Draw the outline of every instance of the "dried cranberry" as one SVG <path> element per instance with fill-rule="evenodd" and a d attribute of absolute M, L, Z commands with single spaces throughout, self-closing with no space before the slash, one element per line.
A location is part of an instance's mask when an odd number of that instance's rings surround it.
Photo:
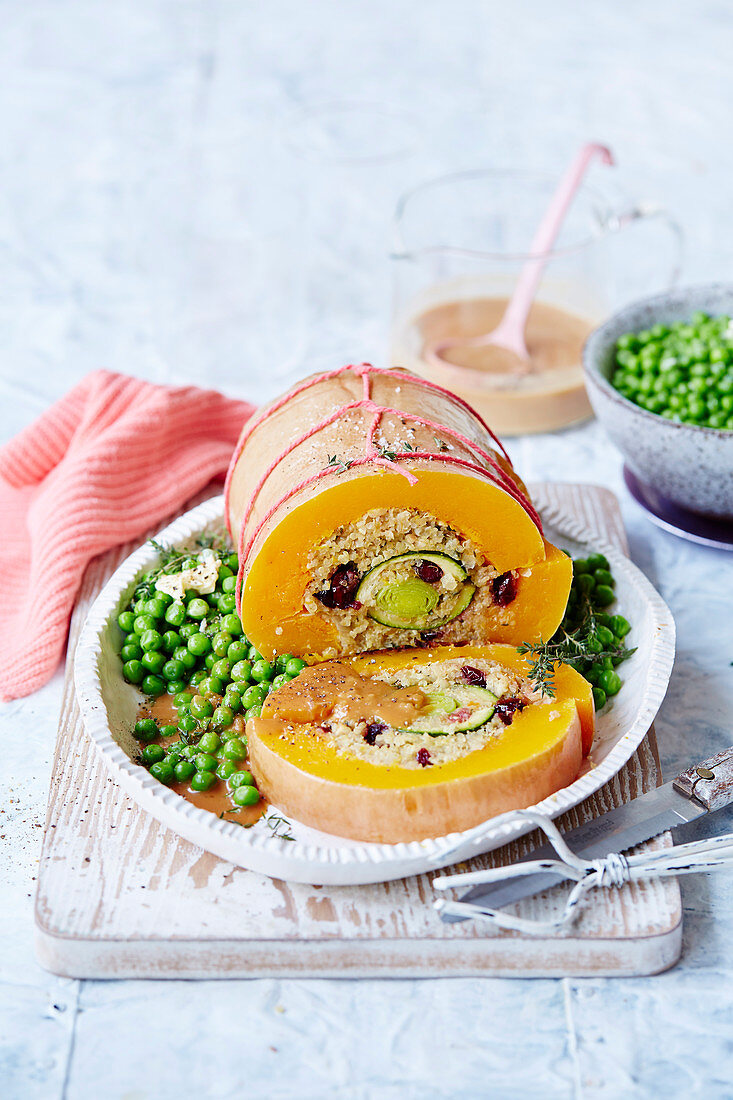
<path fill-rule="evenodd" d="M 493 579 L 490 585 L 492 596 L 495 604 L 503 607 L 513 602 L 517 594 L 517 582 L 515 577 L 511 572 L 507 572 Z"/>
<path fill-rule="evenodd" d="M 435 584 L 439 582 L 444 575 L 444 571 L 436 564 L 424 559 L 417 559 L 414 564 L 414 571 L 419 579 L 430 584 Z"/>
<path fill-rule="evenodd" d="M 526 705 L 524 701 L 517 697 L 509 697 L 501 699 L 496 703 L 495 712 L 505 726 L 512 723 L 514 715 L 518 711 L 522 711 Z"/>
<path fill-rule="evenodd" d="M 344 609 L 357 606 L 355 598 L 360 581 L 360 576 L 355 563 L 351 561 L 337 567 L 330 579 L 329 589 L 315 594 L 317 599 L 325 606 L 329 608 Z"/>
<path fill-rule="evenodd" d="M 367 744 L 374 745 L 379 734 L 387 728 L 384 723 L 378 721 L 374 721 L 367 724 L 366 730 L 364 734 L 364 739 Z"/>
<path fill-rule="evenodd" d="M 423 767 L 430 765 L 431 761 L 430 754 L 428 750 L 424 747 L 419 749 L 416 755 L 417 762 Z"/>
<path fill-rule="evenodd" d="M 461 670 L 462 678 L 470 685 L 486 688 L 486 679 L 484 674 L 481 670 L 469 665 L 464 665 Z"/>
<path fill-rule="evenodd" d="M 442 630 L 435 630 L 433 631 L 425 631 L 421 633 L 420 638 L 423 643 L 428 644 L 438 640 L 442 637 Z"/>

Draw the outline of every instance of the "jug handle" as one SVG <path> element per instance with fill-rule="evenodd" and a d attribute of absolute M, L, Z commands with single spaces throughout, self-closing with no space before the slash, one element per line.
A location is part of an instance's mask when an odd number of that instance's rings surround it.
<path fill-rule="evenodd" d="M 611 232 L 618 232 L 635 222 L 645 219 L 659 219 L 665 224 L 672 238 L 673 246 L 673 255 L 672 266 L 669 282 L 670 289 L 676 286 L 679 281 L 683 266 L 685 242 L 684 232 L 678 221 L 671 215 L 667 209 L 653 202 L 641 202 L 610 216 L 606 224 L 607 229 Z"/>

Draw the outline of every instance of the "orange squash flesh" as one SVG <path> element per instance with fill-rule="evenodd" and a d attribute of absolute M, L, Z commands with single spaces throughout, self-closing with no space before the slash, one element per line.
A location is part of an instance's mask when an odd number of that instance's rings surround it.
<path fill-rule="evenodd" d="M 454 762 L 417 769 L 376 765 L 335 752 L 307 726 L 289 726 L 265 716 L 249 720 L 247 728 L 250 758 L 260 789 L 280 810 L 305 824 L 325 832 L 368 842 L 395 843 L 424 839 L 467 829 L 507 810 L 533 804 L 571 783 L 577 776 L 593 725 L 592 697 L 583 679 L 570 668 L 557 669 L 555 698 L 516 713 L 512 724 L 483 747 Z M 488 646 L 392 651 L 352 658 L 350 662 L 363 676 L 377 667 L 400 668 L 417 661 L 426 662 L 454 657 L 486 657 L 526 673 L 526 661 L 509 646 Z"/>
<path fill-rule="evenodd" d="M 471 539 L 500 572 L 521 568 L 530 575 L 520 577 L 517 598 L 506 608 L 492 607 L 483 634 L 486 639 L 516 643 L 552 636 L 563 617 L 572 579 L 572 565 L 569 558 L 545 541 L 525 510 L 507 493 L 489 481 L 453 470 L 434 470 L 417 465 L 411 469 L 418 481 L 412 485 L 397 473 L 382 470 L 356 471 L 290 510 L 279 522 L 265 531 L 249 556 L 250 564 L 243 578 L 240 613 L 245 634 L 268 659 L 280 652 L 316 656 L 338 647 L 337 631 L 330 623 L 303 610 L 303 596 L 310 579 L 306 564 L 311 547 L 341 525 L 357 520 L 372 508 L 414 508 L 435 515 Z"/>

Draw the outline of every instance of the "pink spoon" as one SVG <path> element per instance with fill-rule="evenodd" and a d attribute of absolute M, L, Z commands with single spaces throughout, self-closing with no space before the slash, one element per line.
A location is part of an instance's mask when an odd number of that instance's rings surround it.
<path fill-rule="evenodd" d="M 614 165 L 613 156 L 608 148 L 599 144 L 587 143 L 579 151 L 555 191 L 530 246 L 530 256 L 524 265 L 502 319 L 493 331 L 474 337 L 448 339 L 427 346 L 422 355 L 434 366 L 445 366 L 444 353 L 454 348 L 493 346 L 510 351 L 520 361 L 509 373 L 519 375 L 530 373 L 532 369 L 524 335 L 529 314 L 545 267 L 569 207 L 592 160 L 598 155 L 606 165 Z"/>

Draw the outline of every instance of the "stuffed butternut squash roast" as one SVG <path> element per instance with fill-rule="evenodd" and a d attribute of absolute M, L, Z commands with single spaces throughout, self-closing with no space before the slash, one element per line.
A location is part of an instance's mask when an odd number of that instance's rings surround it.
<path fill-rule="evenodd" d="M 543 696 L 533 685 L 519 644 L 550 638 L 564 617 L 572 580 L 572 561 L 543 537 L 541 521 L 501 444 L 480 417 L 458 397 L 405 371 L 360 365 L 310 377 L 264 409 L 246 425 L 230 465 L 225 494 L 227 523 L 239 555 L 235 601 L 245 635 L 267 660 L 285 651 L 307 661 L 308 668 L 267 696 L 260 715 L 247 721 L 249 757 L 259 788 L 277 807 L 306 824 L 344 837 L 390 843 L 418 840 L 472 827 L 496 813 L 534 803 L 575 780 L 593 739 L 594 713 L 591 685 L 569 666 L 556 667 L 554 696 Z"/>

